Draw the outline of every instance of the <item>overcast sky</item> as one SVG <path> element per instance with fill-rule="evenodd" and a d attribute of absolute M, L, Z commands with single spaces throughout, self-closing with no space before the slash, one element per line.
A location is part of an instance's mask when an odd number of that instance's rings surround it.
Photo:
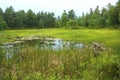
<path fill-rule="evenodd" d="M 26 12 L 29 8 L 30 9 L 37 13 L 37 12 L 42 11 L 53 12 L 57 15 L 55 16 L 61 15 L 61 14 L 63 11 L 64 10 L 68 11 L 72 9 L 74 10 L 77 16 L 79 16 L 83 13 L 81 12 L 85 12 L 85 13 L 89 11 L 91 7 L 93 10 L 95 9 L 98 4 L 101 10 L 102 7 L 106 7 L 107 4 L 110 3 L 113 5 L 115 5 L 118 0 L 0 0 L 0 7 L 4 10 L 7 8 L 5 7 L 13 6 L 14 10 L 16 11 L 21 10 L 25 10 Z"/>

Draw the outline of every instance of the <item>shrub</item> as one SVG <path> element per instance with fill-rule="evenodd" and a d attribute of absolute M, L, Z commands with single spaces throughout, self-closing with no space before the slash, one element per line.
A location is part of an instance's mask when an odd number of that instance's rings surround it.
<path fill-rule="evenodd" d="M 70 20 L 67 22 L 67 26 L 71 28 L 75 28 L 77 25 L 77 21 L 75 20 Z"/>

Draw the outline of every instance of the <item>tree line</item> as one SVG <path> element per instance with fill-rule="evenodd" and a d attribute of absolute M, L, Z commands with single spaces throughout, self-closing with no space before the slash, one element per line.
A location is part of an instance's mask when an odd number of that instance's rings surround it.
<path fill-rule="evenodd" d="M 84 15 L 84 12 L 81 18 L 80 16 L 78 20 L 79 21 L 79 25 L 82 26 L 84 26 L 92 28 L 102 28 L 100 27 L 105 28 L 110 28 L 108 27 L 113 28 L 119 28 L 120 24 L 120 0 L 115 4 L 117 5 L 114 6 L 109 3 L 106 8 L 104 6 L 101 11 L 100 9 L 99 11 L 99 6 L 96 7 L 94 11 L 90 8 L 90 12 Z"/>
<path fill-rule="evenodd" d="M 7 29 L 16 29 L 33 28 L 47 28 L 62 27 L 73 28 L 77 28 L 81 26 L 83 27 L 92 28 L 108 28 L 110 27 L 115 28 L 119 28 L 120 24 L 120 0 L 118 0 L 118 2 L 114 6 L 109 3 L 107 6 L 108 7 L 103 7 L 102 10 L 99 10 L 99 6 L 96 7 L 94 11 L 91 7 L 89 12 L 85 14 L 83 12 L 82 16 L 76 16 L 75 11 L 73 9 L 66 12 L 65 9 L 61 15 L 62 16 L 55 17 L 55 14 L 52 12 L 42 12 L 44 11 L 38 12 L 36 15 L 30 8 L 26 13 L 24 10 L 20 10 L 16 12 L 15 12 L 13 7 L 11 6 L 6 8 L 4 12 L 1 7 L 0 10 L 0 30 Z"/>
<path fill-rule="evenodd" d="M 0 16 L 0 21 L 5 22 L 3 23 L 7 23 L 3 25 L 6 26 L 8 28 L 13 29 L 28 28 L 42 28 L 51 27 L 55 27 L 55 20 L 54 13 L 46 12 L 39 12 L 36 14 L 30 9 L 26 12 L 23 10 L 21 10 L 17 12 L 16 13 L 11 5 L 10 7 L 6 8 L 5 12 L 3 12 L 3 11 L 0 7 L 0 14 L 1 18 Z"/>

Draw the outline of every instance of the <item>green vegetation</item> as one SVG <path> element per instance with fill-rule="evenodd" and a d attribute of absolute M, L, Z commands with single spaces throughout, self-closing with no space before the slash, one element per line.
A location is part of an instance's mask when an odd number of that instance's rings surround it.
<path fill-rule="evenodd" d="M 118 2 L 114 6 L 109 3 L 106 8 L 104 7 L 100 10 L 98 5 L 95 9 L 94 11 L 91 7 L 90 9 L 91 10 L 87 12 L 89 13 L 84 13 L 80 16 L 76 16 L 75 11 L 72 9 L 67 12 L 64 10 L 62 14 L 60 16 L 56 17 L 55 18 L 55 14 L 52 12 L 47 12 L 39 11 L 38 13 L 34 13 L 30 8 L 26 13 L 24 10 L 22 10 L 15 12 L 13 7 L 11 6 L 6 8 L 4 12 L 3 11 L 0 7 L 0 15 L 2 18 L 4 22 L 5 20 L 7 27 L 7 29 L 15 29 L 34 28 L 41 29 L 46 28 L 50 28 L 61 27 L 65 26 L 65 27 L 69 28 L 69 27 L 74 29 L 80 27 L 75 27 L 78 26 L 83 26 L 89 28 L 110 28 L 119 29 L 120 23 L 120 0 L 118 0 Z"/>
<path fill-rule="evenodd" d="M 0 15 L 0 30 L 4 30 L 6 27 L 6 23 Z"/>
<path fill-rule="evenodd" d="M 87 43 L 91 43 L 92 41 L 104 43 L 106 45 L 110 47 L 114 47 L 117 48 L 119 46 L 120 42 L 119 39 L 120 41 L 120 30 L 103 29 L 80 29 L 76 30 L 66 29 L 33 29 L 31 30 L 10 30 L 0 31 L 0 35 L 2 36 L 1 41 L 2 42 L 9 40 L 10 38 L 13 39 L 10 37 L 21 36 L 35 35 L 39 35 L 45 37 L 43 36 L 48 37 L 54 37 L 61 38 L 65 40 L 82 41 L 80 42 Z M 118 46 L 115 47 L 115 45 L 119 45 Z"/>
<path fill-rule="evenodd" d="M 55 14 L 52 12 L 46 12 L 40 11 L 42 12 L 35 13 L 30 9 L 26 12 L 22 10 L 15 12 L 12 6 L 8 7 L 4 12 L 0 7 L 0 80 L 119 80 L 120 78 L 120 29 L 119 31 L 120 25 L 120 0 L 118 0 L 118 1 L 115 6 L 114 6 L 110 4 L 105 8 L 101 10 L 99 10 L 99 6 L 98 5 L 94 11 L 90 7 L 90 12 L 82 15 L 83 16 L 76 16 L 74 10 L 69 10 L 67 13 L 64 9 L 64 12 L 60 15 L 62 16 L 55 17 Z M 27 36 L 32 36 L 50 37 L 55 38 L 60 38 L 64 40 L 80 42 L 84 44 L 85 45 L 83 48 L 66 50 L 66 49 L 56 51 L 54 50 L 45 50 L 38 47 L 39 46 L 34 47 L 35 44 L 31 42 L 29 45 L 29 43 L 20 48 L 16 53 L 6 53 L 4 49 L 3 48 L 2 43 L 13 42 L 17 39 L 16 38 Z M 101 51 L 99 55 L 95 56 L 94 55 L 93 50 L 89 45 L 93 42 L 97 42 L 102 44 L 107 47 L 106 48 L 105 50 Z"/>
<path fill-rule="evenodd" d="M 0 78 L 3 80 L 3 79 L 8 80 L 8 79 L 15 80 L 21 79 L 24 80 L 42 80 L 40 79 L 49 80 L 74 80 L 72 79 L 76 80 L 80 79 L 91 80 L 97 79 L 102 80 L 114 80 L 112 79 L 118 80 L 119 78 L 119 67 L 120 67 L 118 63 L 119 63 L 118 57 L 115 55 L 107 52 L 103 52 L 102 54 L 95 58 L 91 52 L 91 50 L 90 49 L 72 50 L 55 51 L 50 51 L 38 49 L 34 49 L 34 48 L 30 46 L 28 47 L 27 45 L 27 48 L 23 48 L 23 49 L 11 59 L 5 60 L 7 59 L 3 59 L 2 64 L 1 72 L 2 71 Z"/>
<path fill-rule="evenodd" d="M 68 50 L 61 50 L 57 51 L 49 50 L 45 50 L 38 48 L 34 48 L 33 46 L 29 45 L 24 46 L 21 50 L 17 52 L 19 54 L 13 54 L 15 55 L 11 58 L 6 59 L 5 55 L 1 49 L 0 52 L 0 72 L 0 79 L 9 80 L 7 79 L 16 80 L 20 79 L 25 80 L 42 80 L 40 79 L 47 80 L 80 80 L 78 79 L 85 80 L 97 80 L 95 79 L 102 80 L 119 80 L 120 76 L 120 58 L 119 54 L 120 50 L 120 41 L 119 36 L 120 32 L 119 30 L 101 29 L 80 29 L 76 30 L 66 29 L 34 29 L 32 30 L 10 30 L 0 31 L 0 35 L 2 36 L 1 41 L 1 42 L 5 42 L 14 41 L 14 37 L 24 36 L 33 35 L 39 35 L 43 37 L 52 37 L 61 38 L 65 40 L 69 40 L 81 42 L 85 44 L 89 44 L 93 41 L 103 43 L 111 50 L 103 51 L 99 56 L 95 57 L 94 57 L 91 49 L 86 47 L 81 49 L 75 50 L 74 49 Z"/>

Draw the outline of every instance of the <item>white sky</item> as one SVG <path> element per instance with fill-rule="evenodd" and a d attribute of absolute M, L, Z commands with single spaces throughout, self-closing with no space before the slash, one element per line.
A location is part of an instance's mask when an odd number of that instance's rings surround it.
<path fill-rule="evenodd" d="M 85 13 L 91 10 L 89 9 L 92 8 L 94 10 L 98 4 L 100 8 L 105 7 L 106 7 L 108 3 L 112 3 L 110 4 L 115 5 L 118 0 L 0 0 L 0 6 L 4 11 L 7 7 L 12 6 L 13 6 L 14 10 L 16 11 L 20 10 L 24 10 L 27 11 L 28 9 L 32 9 L 33 11 L 37 13 L 37 12 L 41 11 L 54 12 L 56 15 L 57 16 L 62 14 L 63 12 L 63 10 L 69 11 L 69 10 L 73 9 L 78 17 L 79 16 L 83 13 L 81 12 L 85 12 Z"/>

